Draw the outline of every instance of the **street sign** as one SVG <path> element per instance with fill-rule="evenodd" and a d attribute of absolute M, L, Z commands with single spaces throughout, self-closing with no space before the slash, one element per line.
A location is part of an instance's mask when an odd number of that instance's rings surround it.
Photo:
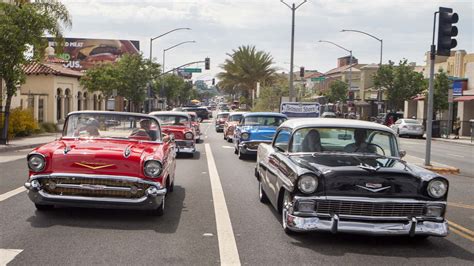
<path fill-rule="evenodd" d="M 320 81 L 318 82 L 323 81 L 325 80 L 325 77 L 321 76 L 323 77 L 315 77 L 311 78 L 311 81 Z"/>
<path fill-rule="evenodd" d="M 184 70 L 183 68 L 184 72 L 189 73 L 200 73 L 202 72 L 201 68 L 184 68 Z"/>

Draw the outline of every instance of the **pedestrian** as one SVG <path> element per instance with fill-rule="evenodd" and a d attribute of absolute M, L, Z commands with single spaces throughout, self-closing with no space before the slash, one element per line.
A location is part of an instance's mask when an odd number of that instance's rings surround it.
<path fill-rule="evenodd" d="M 461 126 L 460 118 L 458 117 L 457 117 L 453 124 L 454 132 L 454 139 L 459 139 L 459 133 Z"/>

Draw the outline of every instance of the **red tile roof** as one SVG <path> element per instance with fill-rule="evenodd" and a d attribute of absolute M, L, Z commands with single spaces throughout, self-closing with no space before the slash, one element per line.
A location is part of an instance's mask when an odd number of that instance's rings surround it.
<path fill-rule="evenodd" d="M 61 76 L 80 77 L 84 74 L 80 72 L 70 69 L 58 64 L 44 63 L 32 62 L 27 65 L 23 66 L 23 69 L 27 75 L 40 74 L 42 74 L 49 75 L 49 74 Z"/>
<path fill-rule="evenodd" d="M 325 75 L 329 75 L 339 73 L 341 73 L 347 70 L 348 71 L 350 67 L 350 65 L 346 65 L 344 66 L 338 67 L 330 70 L 323 74 Z M 352 63 L 352 70 L 353 72 L 360 71 L 359 68 L 359 67 L 364 66 L 366 65 L 358 64 L 354 63 L 353 65 Z"/>

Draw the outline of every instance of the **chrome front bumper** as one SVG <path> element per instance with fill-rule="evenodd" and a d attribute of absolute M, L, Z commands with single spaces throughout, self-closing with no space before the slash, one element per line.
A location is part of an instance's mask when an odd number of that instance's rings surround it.
<path fill-rule="evenodd" d="M 175 141 L 176 147 L 178 153 L 193 153 L 196 151 L 195 146 L 195 141 L 193 140 L 178 140 L 180 141 Z"/>
<path fill-rule="evenodd" d="M 258 150 L 258 145 L 262 143 L 271 143 L 271 141 L 243 141 L 245 142 L 240 142 L 238 146 L 240 150 L 241 153 L 247 155 L 256 155 Z"/>
<path fill-rule="evenodd" d="M 423 235 L 443 237 L 447 236 L 449 232 L 447 221 L 442 216 L 434 217 L 427 217 L 423 215 L 418 217 L 382 216 L 368 216 L 344 215 L 336 213 L 333 210 L 330 214 L 318 212 L 318 209 L 311 211 L 299 211 L 297 206 L 301 203 L 313 202 L 329 200 L 335 201 L 377 203 L 404 203 L 411 204 L 415 203 L 422 204 L 426 204 L 425 209 L 429 205 L 444 205 L 444 211 L 446 207 L 446 202 L 431 202 L 408 199 L 365 198 L 363 197 L 336 197 L 332 196 L 324 197 L 302 197 L 296 196 L 290 204 L 285 209 L 287 213 L 286 224 L 291 231 L 301 232 L 310 231 L 323 231 L 335 233 L 349 233 L 369 235 L 407 235 L 412 236 L 419 235 Z"/>
<path fill-rule="evenodd" d="M 287 219 L 287 225 L 290 230 L 298 232 L 311 231 L 323 231 L 335 233 L 349 233 L 369 235 L 410 235 L 408 236 L 423 235 L 443 237 L 448 236 L 448 226 L 446 221 L 441 222 L 419 221 L 415 218 L 413 218 L 406 223 L 400 222 L 392 222 L 376 223 L 364 221 L 341 221 L 337 215 L 335 215 L 327 221 L 317 217 L 300 217 L 288 214 Z"/>
<path fill-rule="evenodd" d="M 124 209 L 132 209 L 153 210 L 158 208 L 162 203 L 167 192 L 167 188 L 163 188 L 159 182 L 146 181 L 139 178 L 116 176 L 108 176 L 100 175 L 100 176 L 80 174 L 75 175 L 69 173 L 65 174 L 38 175 L 30 177 L 28 181 L 24 185 L 27 190 L 30 200 L 36 204 L 43 205 L 50 205 L 76 207 L 101 208 Z M 145 183 L 150 185 L 146 191 L 144 196 L 139 198 L 105 197 L 82 196 L 68 195 L 58 195 L 48 193 L 40 184 L 37 180 L 46 178 L 69 177 L 82 177 L 102 179 L 107 179 L 133 181 Z M 88 190 L 109 190 L 119 189 L 116 187 L 112 187 L 96 185 L 89 185 L 85 184 L 81 189 Z"/>

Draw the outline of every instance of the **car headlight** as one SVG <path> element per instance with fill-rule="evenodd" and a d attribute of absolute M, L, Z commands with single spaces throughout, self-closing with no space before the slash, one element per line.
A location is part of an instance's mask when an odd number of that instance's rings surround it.
<path fill-rule="evenodd" d="M 300 191 L 306 194 L 310 194 L 315 192 L 318 186 L 318 181 L 316 177 L 314 176 L 308 175 L 304 175 L 300 177 L 298 181 L 298 187 Z"/>
<path fill-rule="evenodd" d="M 189 139 L 187 140 L 193 139 L 193 133 L 189 132 L 185 133 L 184 137 L 185 135 L 185 139 Z"/>
<path fill-rule="evenodd" d="M 447 192 L 448 186 L 446 182 L 442 180 L 437 179 L 429 182 L 427 189 L 429 195 L 434 198 L 440 198 L 444 196 Z"/>
<path fill-rule="evenodd" d="M 144 173 L 146 176 L 154 178 L 159 177 L 162 171 L 162 164 L 158 161 L 156 161 L 152 160 L 154 161 L 149 161 L 145 163 L 144 168 Z"/>
<path fill-rule="evenodd" d="M 31 170 L 35 172 L 39 172 L 43 170 L 45 168 L 46 164 L 44 156 L 43 156 L 39 154 L 35 154 L 28 157 L 28 166 L 30 169 Z"/>
<path fill-rule="evenodd" d="M 242 133 L 241 135 L 241 139 L 244 140 L 248 140 L 249 138 L 249 133 Z"/>

